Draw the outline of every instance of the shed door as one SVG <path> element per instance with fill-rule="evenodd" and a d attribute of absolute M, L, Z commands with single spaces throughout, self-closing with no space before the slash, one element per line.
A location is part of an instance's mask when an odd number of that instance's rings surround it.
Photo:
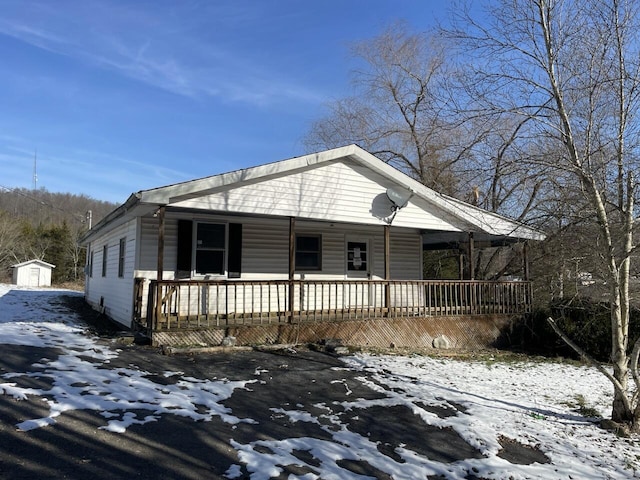
<path fill-rule="evenodd" d="M 29 273 L 29 280 L 28 285 L 31 286 L 39 286 L 40 282 L 39 283 L 40 277 L 40 269 L 37 267 L 31 267 Z"/>

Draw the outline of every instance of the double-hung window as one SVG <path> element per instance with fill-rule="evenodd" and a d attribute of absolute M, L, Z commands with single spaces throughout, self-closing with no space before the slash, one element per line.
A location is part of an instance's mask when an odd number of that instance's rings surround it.
<path fill-rule="evenodd" d="M 206 223 L 197 223 L 195 252 L 195 273 L 198 275 L 221 275 L 225 274 L 226 224 Z"/>
<path fill-rule="evenodd" d="M 178 223 L 178 244 L 176 274 L 177 278 L 188 278 L 192 275 L 199 276 L 221 276 L 225 275 L 229 278 L 240 278 L 242 266 L 242 224 L 233 223 L 196 222 L 182 218 Z"/>
<path fill-rule="evenodd" d="M 307 271 L 322 270 L 322 265 L 321 259 L 322 255 L 322 239 L 321 235 L 317 235 L 297 234 L 295 240 L 295 266 L 296 270 Z"/>

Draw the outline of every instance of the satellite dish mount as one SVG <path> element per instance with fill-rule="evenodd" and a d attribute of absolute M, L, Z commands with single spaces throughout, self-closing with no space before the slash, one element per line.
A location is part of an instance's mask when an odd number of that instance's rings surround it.
<path fill-rule="evenodd" d="M 394 187 L 389 187 L 386 191 L 386 195 L 391 203 L 391 209 L 392 213 L 387 222 L 390 226 L 398 211 L 406 206 L 413 195 L 413 191 L 409 189 Z"/>

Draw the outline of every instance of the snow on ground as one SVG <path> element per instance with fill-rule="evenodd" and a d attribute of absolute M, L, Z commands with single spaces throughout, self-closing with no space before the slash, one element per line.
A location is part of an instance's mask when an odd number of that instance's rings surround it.
<path fill-rule="evenodd" d="M 592 419 L 581 416 L 575 410 L 581 404 L 594 408 L 604 417 L 609 412 L 612 399 L 611 388 L 606 379 L 593 368 L 560 363 L 469 361 L 423 357 L 375 356 L 361 355 L 347 359 L 347 365 L 373 375 L 373 380 L 362 379 L 374 388 L 383 389 L 390 398 L 384 402 L 388 405 L 407 405 L 427 423 L 439 427 L 451 427 L 463 438 L 493 461 L 477 460 L 469 462 L 479 477 L 496 478 L 495 471 L 509 471 L 513 478 L 637 478 L 640 465 L 640 444 L 638 440 L 619 438 L 599 428 Z M 549 457 L 552 463 L 521 466 L 501 464 L 496 455 L 501 448 L 499 439 L 506 437 L 538 449 Z M 416 403 L 459 409 L 463 407 L 464 413 L 442 418 L 421 408 Z"/>
<path fill-rule="evenodd" d="M 575 413 L 577 405 L 589 406 L 605 417 L 610 411 L 611 388 L 601 374 L 591 368 L 558 363 L 471 361 L 413 356 L 376 356 L 363 354 L 345 358 L 345 368 L 363 372 L 360 381 L 385 395 L 382 399 L 368 400 L 353 398 L 339 404 L 316 404 L 312 413 L 300 405 L 287 409 L 272 409 L 274 414 L 288 417 L 291 423 L 308 422 L 318 424 L 331 436 L 331 440 L 299 437 L 277 440 L 257 440 L 245 445 L 230 439 L 241 462 L 254 480 L 267 479 L 281 474 L 283 465 L 299 464 L 310 472 L 300 476 L 289 475 L 289 479 L 368 479 L 340 466 L 345 461 L 366 462 L 388 477 L 399 479 L 425 478 L 430 475 L 463 479 L 472 471 L 478 478 L 497 479 L 603 479 L 640 478 L 640 445 L 637 439 L 619 438 L 598 428 L 593 420 Z M 216 416 L 232 424 L 240 422 L 257 423 L 250 418 L 238 418 L 221 403 L 233 395 L 236 389 L 245 389 L 265 372 L 261 369 L 250 379 L 196 379 L 179 372 L 164 372 L 176 382 L 165 386 L 152 382 L 148 373 L 132 365 L 128 368 L 109 368 L 109 364 L 119 353 L 88 336 L 74 319 L 62 315 L 51 307 L 51 295 L 74 293 L 51 290 L 30 291 L 27 298 L 23 289 L 0 284 L 0 343 L 55 348 L 60 352 L 56 359 L 43 358 L 28 371 L 3 373 L 0 377 L 0 393 L 20 399 L 41 397 L 49 404 L 49 415 L 20 423 L 17 428 L 25 431 L 41 427 L 55 428 L 56 418 L 66 411 L 77 409 L 98 411 L 105 419 L 104 429 L 114 432 L 125 432 L 130 425 L 162 420 L 163 415 L 177 415 L 205 421 Z M 392 456 L 383 455 L 375 438 L 359 434 L 337 413 L 375 407 L 388 408 L 405 405 L 429 425 L 452 429 L 481 453 L 481 457 L 446 464 L 428 459 L 405 446 L 397 448 Z M 515 465 L 498 456 L 506 438 L 538 449 L 552 461 L 547 464 Z M 26 376 L 49 380 L 51 389 L 21 388 L 18 381 Z M 227 479 L 243 476 L 241 465 L 232 465 L 226 473 Z M 295 452 L 308 451 L 313 461 L 306 463 Z M 349 398 L 352 391 L 345 380 L 345 390 Z"/>
<path fill-rule="evenodd" d="M 220 404 L 236 390 L 256 380 L 230 381 L 226 379 L 199 379 L 183 377 L 173 385 L 161 385 L 148 379 L 149 373 L 135 368 L 106 368 L 110 360 L 118 355 L 118 351 L 99 344 L 96 340 L 86 335 L 75 319 L 61 316 L 51 309 L 50 300 L 52 295 L 59 295 L 61 291 L 49 290 L 30 291 L 28 296 L 19 294 L 30 289 L 0 285 L 0 344 L 8 344 L 59 348 L 62 354 L 55 360 L 43 358 L 34 366 L 37 370 L 26 372 L 10 372 L 0 376 L 0 392 L 18 399 L 25 399 L 29 396 L 42 396 L 49 405 L 49 413 L 47 417 L 28 420 L 17 425 L 17 429 L 25 431 L 55 423 L 56 417 L 68 410 L 82 409 L 100 412 L 108 421 L 103 429 L 115 432 L 124 432 L 129 425 L 155 421 L 163 414 L 172 414 L 205 421 L 217 415 L 228 423 L 253 422 L 249 419 L 240 420 Z M 10 380 L 20 377 L 49 378 L 53 386 L 48 390 L 22 388 Z M 181 375 L 181 372 L 164 372 L 167 377 Z M 139 417 L 139 411 L 148 412 L 143 418 Z M 78 293 L 69 291 L 63 293 L 74 294 Z"/>

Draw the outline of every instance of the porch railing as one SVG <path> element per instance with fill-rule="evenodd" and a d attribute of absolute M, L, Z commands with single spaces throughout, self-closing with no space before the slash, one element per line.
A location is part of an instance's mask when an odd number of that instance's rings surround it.
<path fill-rule="evenodd" d="M 355 281 L 314 280 L 230 281 L 149 281 L 136 278 L 134 314 L 136 322 L 143 327 L 158 331 L 163 330 L 288 323 L 392 317 L 444 316 L 487 314 L 521 314 L 530 311 L 532 296 L 530 282 L 369 280 Z M 145 308 L 144 296 L 145 286 L 147 291 Z"/>

